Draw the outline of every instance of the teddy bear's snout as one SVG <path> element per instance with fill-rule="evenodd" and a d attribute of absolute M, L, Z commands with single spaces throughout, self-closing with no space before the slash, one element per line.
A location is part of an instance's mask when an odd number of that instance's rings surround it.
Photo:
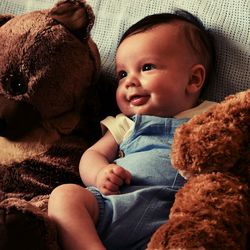
<path fill-rule="evenodd" d="M 11 140 L 15 140 L 25 135 L 34 128 L 38 126 L 41 120 L 39 112 L 31 105 L 23 102 L 19 102 L 11 99 L 7 99 L 3 96 L 0 96 L 0 136 L 5 137 Z"/>

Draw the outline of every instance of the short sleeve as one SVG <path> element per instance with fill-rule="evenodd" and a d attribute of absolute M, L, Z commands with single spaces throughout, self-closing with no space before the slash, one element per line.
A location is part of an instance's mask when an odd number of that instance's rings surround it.
<path fill-rule="evenodd" d="M 123 114 L 119 114 L 115 117 L 109 116 L 105 118 L 105 119 L 101 121 L 102 132 L 105 133 L 106 130 L 109 130 L 118 144 L 119 144 L 126 138 L 130 135 L 132 130 L 134 126 L 134 122 Z"/>

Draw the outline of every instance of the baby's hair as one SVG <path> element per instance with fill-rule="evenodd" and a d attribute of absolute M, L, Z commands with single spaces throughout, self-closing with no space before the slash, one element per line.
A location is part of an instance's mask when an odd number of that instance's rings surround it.
<path fill-rule="evenodd" d="M 119 44 L 121 44 L 123 40 L 132 35 L 146 31 L 158 25 L 166 23 L 171 23 L 175 21 L 183 21 L 191 25 L 184 26 L 183 30 L 186 38 L 190 45 L 201 61 L 204 66 L 206 70 L 206 77 L 205 84 L 209 81 L 209 77 L 213 74 L 215 66 L 215 51 L 214 46 L 213 39 L 210 33 L 206 29 L 200 19 L 188 12 L 183 10 L 177 10 L 173 13 L 163 13 L 155 14 L 147 16 L 131 26 L 122 36 Z"/>

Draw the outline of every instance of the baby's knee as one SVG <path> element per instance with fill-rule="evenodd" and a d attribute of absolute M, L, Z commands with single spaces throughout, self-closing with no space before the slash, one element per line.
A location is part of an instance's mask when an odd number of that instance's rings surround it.
<path fill-rule="evenodd" d="M 69 204 L 75 201 L 73 200 L 77 200 L 77 194 L 81 192 L 82 188 L 83 190 L 84 188 L 75 184 L 64 184 L 55 188 L 50 195 L 49 200 L 48 207 L 49 213 L 52 212 L 56 212 L 59 208 L 59 210 L 66 206 L 71 205 Z"/>
<path fill-rule="evenodd" d="M 49 201 L 57 199 L 58 200 L 67 198 L 69 195 L 69 197 L 77 192 L 79 192 L 80 188 L 81 189 L 83 188 L 75 184 L 64 184 L 55 188 L 50 195 Z"/>

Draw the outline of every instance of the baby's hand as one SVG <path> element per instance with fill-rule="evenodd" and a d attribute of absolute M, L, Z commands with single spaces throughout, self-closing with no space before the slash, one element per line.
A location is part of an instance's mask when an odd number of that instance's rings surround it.
<path fill-rule="evenodd" d="M 131 180 L 131 176 L 130 172 L 119 166 L 115 164 L 109 164 L 109 165 L 101 169 L 98 174 L 96 178 L 96 185 L 102 194 L 107 195 L 119 194 L 119 187 L 123 185 L 124 183 L 128 185 L 129 185 Z"/>

